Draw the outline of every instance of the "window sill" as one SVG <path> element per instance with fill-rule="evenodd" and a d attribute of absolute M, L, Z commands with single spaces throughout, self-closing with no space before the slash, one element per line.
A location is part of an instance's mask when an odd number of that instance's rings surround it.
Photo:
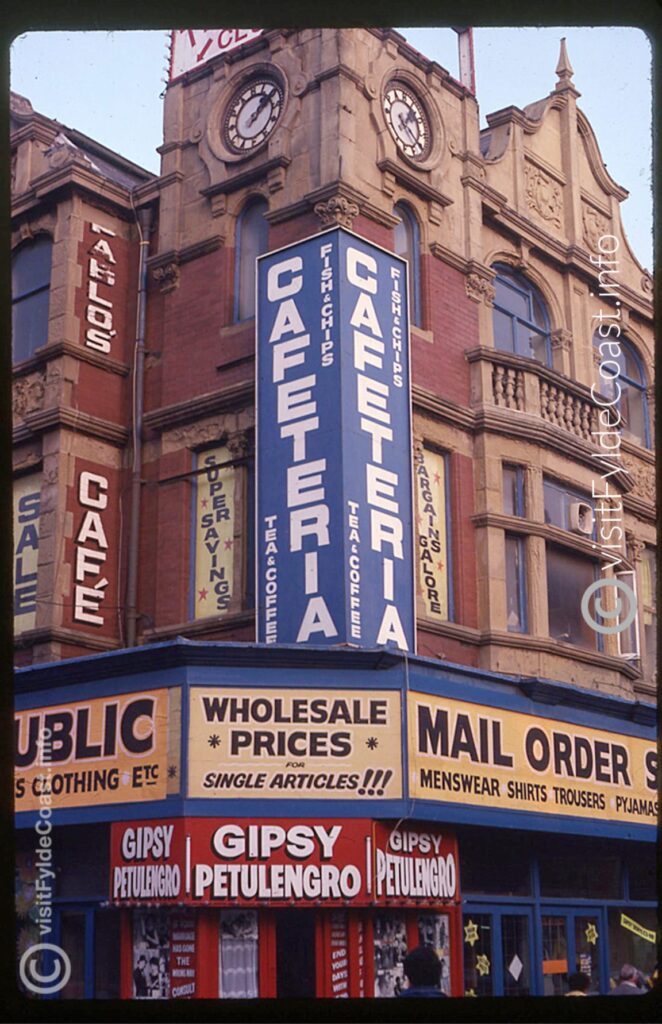
<path fill-rule="evenodd" d="M 426 343 L 433 344 L 434 342 L 434 335 L 431 330 L 427 330 L 415 325 L 410 325 L 410 333 L 412 338 Z"/>

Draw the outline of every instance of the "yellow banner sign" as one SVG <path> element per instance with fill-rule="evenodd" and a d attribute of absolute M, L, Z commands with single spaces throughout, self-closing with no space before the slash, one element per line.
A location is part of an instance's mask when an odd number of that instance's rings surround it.
<path fill-rule="evenodd" d="M 15 715 L 15 810 L 22 811 L 41 809 L 46 803 L 53 809 L 162 799 L 173 789 L 169 775 L 178 787 L 179 765 L 179 691 L 160 690 L 118 695 L 21 711 Z M 174 758 L 168 758 L 169 716 L 176 722 L 176 745 L 171 742 Z"/>
<path fill-rule="evenodd" d="M 654 743 L 640 738 L 537 717 L 527 714 L 441 697 L 411 692 L 408 699 L 410 792 L 412 797 L 496 808 L 656 825 L 657 815 L 657 753 Z"/>
<path fill-rule="evenodd" d="M 13 528 L 14 550 L 13 570 L 14 588 L 14 632 L 18 633 L 36 627 L 37 584 L 41 475 L 37 473 L 16 479 L 13 486 Z"/>
<path fill-rule="evenodd" d="M 205 471 L 197 475 L 195 506 L 195 574 L 194 619 L 220 614 L 228 610 L 233 594 L 235 471 L 234 467 L 220 465 L 232 459 L 226 446 L 201 453 L 199 464 Z"/>
<path fill-rule="evenodd" d="M 653 944 L 656 944 L 656 935 L 655 931 L 646 928 L 621 912 L 620 922 L 621 926 L 625 928 L 643 939 Z"/>
<path fill-rule="evenodd" d="M 402 796 L 400 705 L 399 692 L 363 690 L 359 691 L 285 689 L 281 690 L 248 689 L 193 688 L 190 697 L 189 770 L 189 795 L 193 797 L 241 797 L 338 799 L 396 799 Z"/>
<path fill-rule="evenodd" d="M 444 455 L 420 447 L 415 453 L 416 497 L 418 548 L 419 583 L 426 617 L 443 621 L 448 620 L 448 584 L 446 512 L 446 484 L 445 477 L 446 465 Z"/>

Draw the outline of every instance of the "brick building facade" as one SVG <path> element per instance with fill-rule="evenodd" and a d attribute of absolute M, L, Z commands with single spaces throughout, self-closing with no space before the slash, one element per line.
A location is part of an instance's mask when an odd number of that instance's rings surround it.
<path fill-rule="evenodd" d="M 137 818 L 171 821 L 190 838 L 219 814 L 260 821 L 324 816 L 367 827 L 376 850 L 382 820 L 452 838 L 459 861 L 455 895 L 386 901 L 384 909 L 290 909 L 254 902 L 242 942 L 260 949 L 246 994 L 387 995 L 399 988 L 401 949 L 431 928 L 445 961 L 444 985 L 450 994 L 563 994 L 567 973 L 584 968 L 602 993 L 623 958 L 648 964 L 653 916 L 655 630 L 656 626 L 652 281 L 629 248 L 618 210 L 627 193 L 606 172 L 593 131 L 581 109 L 564 43 L 550 95 L 526 107 L 497 110 L 480 132 L 476 96 L 390 29 L 269 31 L 173 80 L 166 91 L 160 176 L 149 174 L 86 137 L 36 113 L 23 97 L 11 97 L 14 268 L 15 619 L 18 709 L 24 713 L 162 685 L 182 692 L 169 696 L 169 734 L 181 728 L 182 748 L 156 798 L 92 806 L 80 795 L 55 811 L 62 847 L 92 829 L 111 859 L 82 896 L 66 878 L 57 896 L 63 947 L 121 942 L 121 960 L 105 975 L 89 952 L 74 969 L 64 995 L 133 994 L 137 929 L 148 927 L 140 903 L 102 892 L 118 856 L 110 832 Z M 263 649 L 255 641 L 255 258 L 337 226 L 408 259 L 417 567 L 417 654 Z M 588 804 L 538 808 L 531 797 L 493 803 L 429 793 L 412 814 L 418 766 L 391 799 L 349 802 L 197 798 L 184 769 L 196 759 L 188 699 L 196 685 L 249 687 L 330 687 L 329 671 L 343 690 L 377 689 L 382 656 L 404 707 L 416 688 L 459 710 L 462 701 L 508 718 L 564 723 L 575 760 L 561 756 L 554 780 L 583 777 L 575 735 L 627 736 L 632 805 L 616 811 L 618 777 L 599 801 L 595 765 Z M 599 634 L 581 617 L 580 595 L 614 560 L 639 600 L 629 629 Z M 220 964 L 192 966 L 195 995 L 233 995 L 216 910 L 188 908 L 177 928 L 220 945 Z M 278 956 L 287 914 L 316 952 L 299 990 Z M 259 95 L 277 97 L 263 138 L 237 135 L 232 110 L 243 103 L 260 125 Z M 558 863 L 595 861 L 595 873 L 565 888 L 548 855 Z M 609 429 L 617 446 L 611 499 L 599 508 Z M 336 940 L 350 966 L 341 980 L 326 969 Z M 209 507 L 222 509 L 212 541 L 204 522 Z M 29 827 L 37 809 L 19 804 L 19 823 Z M 610 399 L 618 424 L 599 418 Z M 160 995 L 178 988 L 173 974 Z"/>

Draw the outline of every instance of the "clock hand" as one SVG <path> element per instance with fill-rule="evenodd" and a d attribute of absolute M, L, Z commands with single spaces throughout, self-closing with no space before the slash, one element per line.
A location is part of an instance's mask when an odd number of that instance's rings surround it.
<path fill-rule="evenodd" d="M 263 95 L 260 99 L 259 103 L 255 111 L 248 121 L 248 127 L 252 126 L 264 108 L 269 102 L 269 98 L 267 95 Z"/>
<path fill-rule="evenodd" d="M 409 127 L 407 123 L 408 117 L 406 120 L 401 112 L 399 115 L 399 119 L 401 127 L 408 133 L 414 144 L 417 142 L 417 139 Z"/>

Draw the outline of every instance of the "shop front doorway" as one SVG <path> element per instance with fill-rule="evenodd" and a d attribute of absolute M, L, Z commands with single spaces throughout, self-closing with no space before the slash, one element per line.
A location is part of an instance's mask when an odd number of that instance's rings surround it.
<path fill-rule="evenodd" d="M 289 909 L 276 911 L 276 985 L 278 998 L 314 998 L 316 994 L 316 955 L 315 932 L 315 911 Z"/>

